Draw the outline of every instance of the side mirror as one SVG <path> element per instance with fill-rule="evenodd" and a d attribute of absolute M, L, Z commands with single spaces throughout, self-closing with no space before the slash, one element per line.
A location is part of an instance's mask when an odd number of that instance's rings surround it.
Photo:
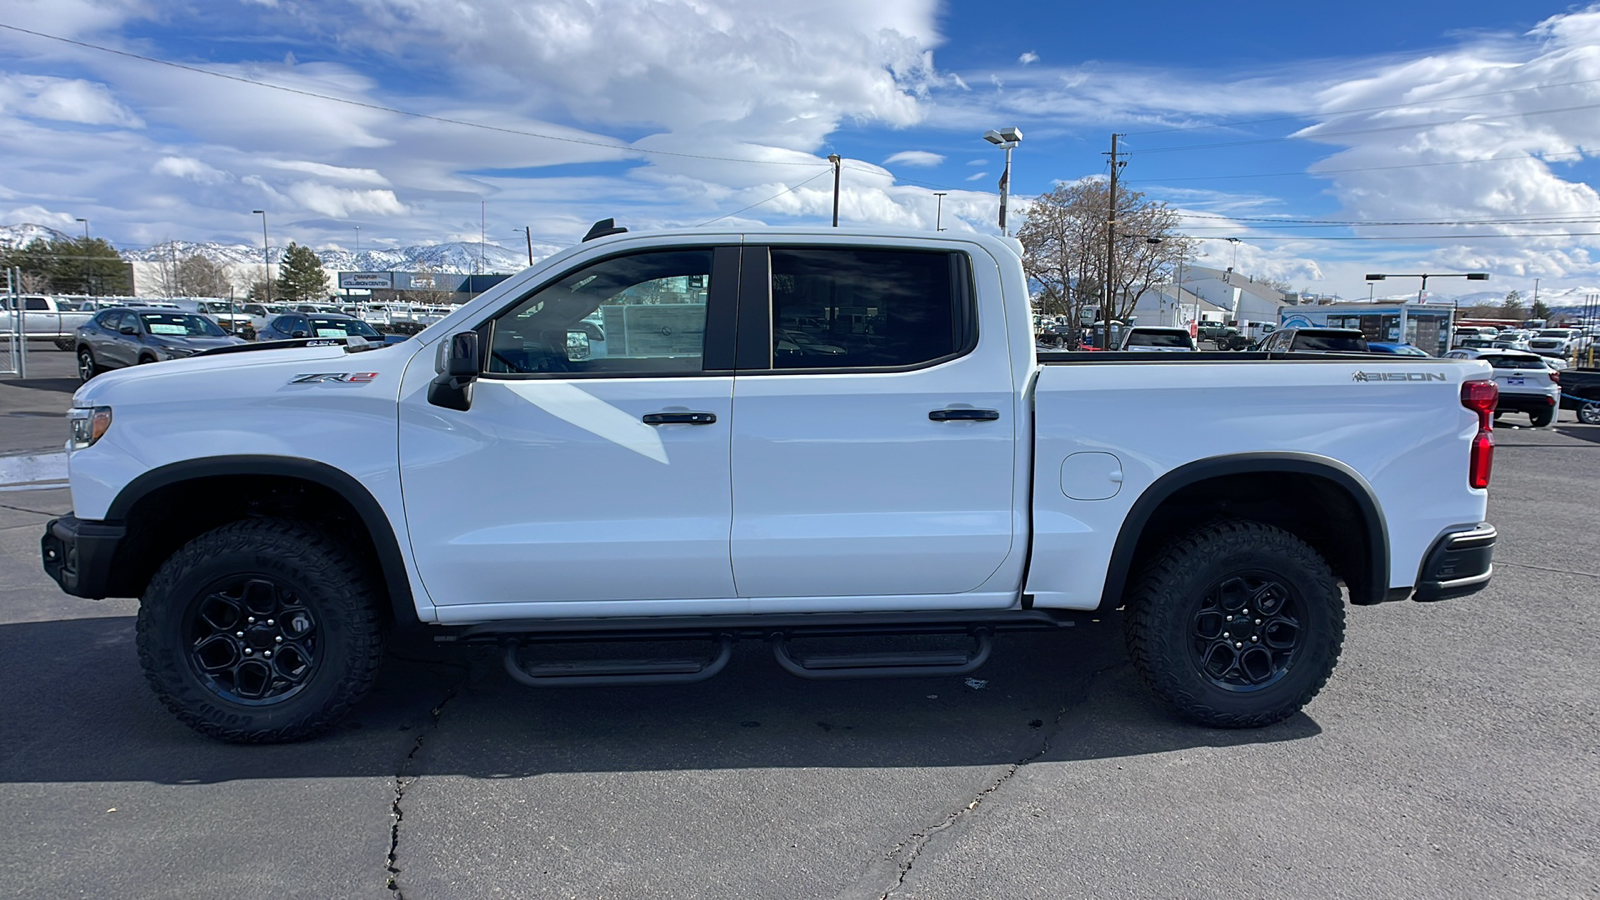
<path fill-rule="evenodd" d="M 138 333 L 136 326 L 125 324 L 119 327 L 119 332 L 124 335 L 137 335 Z"/>
<path fill-rule="evenodd" d="M 473 330 L 452 335 L 440 345 L 436 362 L 436 375 L 429 388 L 429 403 L 463 412 L 471 408 L 472 386 L 481 371 L 479 335 Z"/>
<path fill-rule="evenodd" d="M 291 338 L 299 339 L 308 337 L 308 332 L 301 330 L 296 330 L 291 333 Z"/>
<path fill-rule="evenodd" d="M 589 335 L 583 331 L 569 331 L 567 335 L 566 348 L 566 354 L 569 361 L 576 361 L 588 359 L 592 351 Z"/>

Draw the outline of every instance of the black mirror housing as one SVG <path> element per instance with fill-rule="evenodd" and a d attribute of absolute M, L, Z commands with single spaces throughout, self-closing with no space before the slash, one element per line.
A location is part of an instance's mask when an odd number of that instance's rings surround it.
<path fill-rule="evenodd" d="M 481 357 L 479 335 L 475 330 L 453 334 L 440 345 L 436 365 L 437 374 L 429 388 L 429 402 L 435 405 L 460 411 L 471 409 L 472 387 L 481 371 Z"/>

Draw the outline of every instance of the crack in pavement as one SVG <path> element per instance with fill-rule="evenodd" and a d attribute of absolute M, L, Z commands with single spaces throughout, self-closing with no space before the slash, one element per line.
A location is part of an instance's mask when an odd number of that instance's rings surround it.
<path fill-rule="evenodd" d="M 1087 703 L 1095 683 L 1105 674 L 1130 664 L 1124 660 L 1091 672 L 1081 681 L 1082 691 L 1077 701 L 1065 703 L 1057 712 L 1040 746 L 1033 752 L 1010 764 L 1003 773 L 984 789 L 979 791 L 968 803 L 952 811 L 941 821 L 912 834 L 907 840 L 897 845 L 885 855 L 889 860 L 905 852 L 894 881 L 876 900 L 886 900 L 900 889 L 919 856 L 936 835 L 952 827 L 972 812 L 978 809 L 988 797 L 1000 789 L 1024 767 L 1046 754 L 1052 747 L 1067 713 Z"/>
<path fill-rule="evenodd" d="M 1496 560 L 1495 565 L 1517 567 L 1561 574 L 1575 575 L 1594 578 L 1600 578 L 1600 574 L 1541 566 Z"/>
<path fill-rule="evenodd" d="M 394 795 L 391 806 L 391 841 L 385 861 L 386 886 L 397 900 L 403 900 L 404 895 L 399 884 L 400 869 L 397 865 L 397 857 L 403 813 L 402 804 L 406 790 L 417 781 L 417 777 L 407 778 L 407 773 L 424 744 L 426 738 L 438 729 L 445 707 L 465 685 L 470 674 L 470 670 L 462 675 L 461 679 L 450 686 L 441 700 L 431 711 L 432 723 L 416 737 L 413 747 L 402 762 L 395 776 Z"/>

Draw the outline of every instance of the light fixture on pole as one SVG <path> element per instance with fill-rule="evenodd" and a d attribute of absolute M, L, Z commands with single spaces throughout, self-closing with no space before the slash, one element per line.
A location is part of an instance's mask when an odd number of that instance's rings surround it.
<path fill-rule="evenodd" d="M 1428 278 L 1441 278 L 1460 277 L 1472 281 L 1484 281 L 1489 279 L 1489 274 L 1484 272 L 1470 273 L 1392 273 L 1388 274 L 1376 273 L 1370 273 L 1365 276 L 1367 281 L 1374 282 L 1397 277 L 1416 277 L 1421 280 L 1417 300 L 1418 304 L 1423 302 Z"/>
<path fill-rule="evenodd" d="M 1008 236 L 1007 223 L 1007 212 L 1012 155 L 1012 151 L 1021 141 L 1023 136 L 1019 128 L 1011 127 L 1003 129 L 989 131 L 983 136 L 986 141 L 1005 150 L 1005 164 L 1003 173 L 999 183 L 1000 192 L 999 225 L 1002 236 Z"/>
<path fill-rule="evenodd" d="M 271 304 L 270 251 L 269 247 L 267 225 L 267 218 L 265 210 L 258 209 L 251 212 L 262 216 L 263 240 L 264 279 L 265 289 L 265 300 L 267 304 Z"/>
<path fill-rule="evenodd" d="M 827 160 L 832 164 L 834 171 L 833 206 L 832 215 L 832 227 L 838 228 L 839 218 L 840 179 L 842 164 L 842 159 L 837 153 L 828 155 Z"/>
<path fill-rule="evenodd" d="M 949 192 L 934 192 L 934 196 L 937 198 L 936 213 L 936 232 L 945 230 L 942 226 L 942 199 Z"/>

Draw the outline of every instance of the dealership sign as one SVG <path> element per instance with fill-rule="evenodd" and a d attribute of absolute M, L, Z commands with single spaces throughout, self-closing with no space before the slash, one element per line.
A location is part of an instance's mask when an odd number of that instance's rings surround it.
<path fill-rule="evenodd" d="M 340 272 L 338 276 L 339 287 L 343 289 L 388 289 L 393 287 L 392 272 Z"/>

